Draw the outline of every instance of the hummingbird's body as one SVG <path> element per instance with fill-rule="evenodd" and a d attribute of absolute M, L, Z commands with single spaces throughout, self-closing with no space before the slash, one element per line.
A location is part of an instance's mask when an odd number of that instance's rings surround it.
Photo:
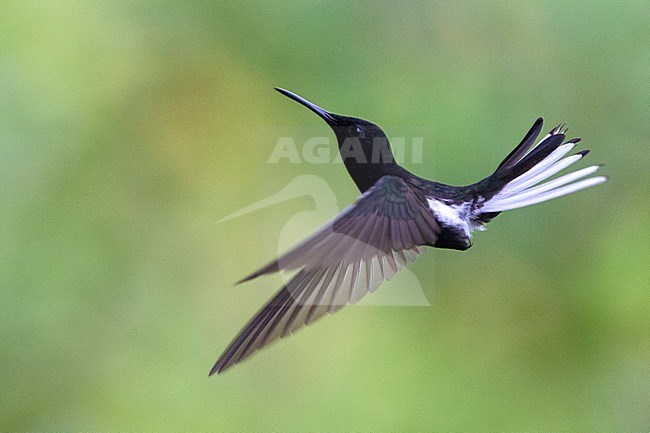
<path fill-rule="evenodd" d="M 319 231 L 290 251 L 239 282 L 281 270 L 298 270 L 297 274 L 266 304 L 231 343 L 209 374 L 222 371 L 275 340 L 288 334 L 322 316 L 375 290 L 385 279 L 389 279 L 408 263 L 413 261 L 428 247 L 464 250 L 471 247 L 471 231 L 484 229 L 484 225 L 503 211 L 531 205 L 559 197 L 604 182 L 607 178 L 598 176 L 577 181 L 594 173 L 599 166 L 588 167 L 546 182 L 542 182 L 581 159 L 588 151 L 584 151 L 565 157 L 581 139 L 572 139 L 563 144 L 565 133 L 560 126 L 553 129 L 529 152 L 542 128 L 542 118 L 538 119 L 519 145 L 503 160 L 494 173 L 479 182 L 463 187 L 450 186 L 418 177 L 396 163 L 385 134 L 379 127 L 365 120 L 333 114 L 286 90 L 275 89 L 312 110 L 328 123 L 336 135 L 342 159 L 348 172 L 362 194 L 357 201 Z"/>

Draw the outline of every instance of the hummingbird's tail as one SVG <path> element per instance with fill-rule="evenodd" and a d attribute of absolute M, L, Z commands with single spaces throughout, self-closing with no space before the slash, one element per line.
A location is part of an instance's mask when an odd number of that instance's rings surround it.
<path fill-rule="evenodd" d="M 572 165 L 588 154 L 590 150 L 585 150 L 566 157 L 580 140 L 578 137 L 561 144 L 566 137 L 564 125 L 557 126 L 544 137 L 531 151 L 527 152 L 537 137 L 542 125 L 542 119 L 539 118 L 521 143 L 504 160 L 490 178 L 492 185 L 499 184 L 499 189 L 491 189 L 491 195 L 477 204 L 476 208 L 489 219 L 502 211 L 533 205 L 559 197 L 605 182 L 608 179 L 604 176 L 597 176 L 584 179 L 597 171 L 600 166 L 596 165 L 575 171 L 549 181 L 547 179 Z"/>

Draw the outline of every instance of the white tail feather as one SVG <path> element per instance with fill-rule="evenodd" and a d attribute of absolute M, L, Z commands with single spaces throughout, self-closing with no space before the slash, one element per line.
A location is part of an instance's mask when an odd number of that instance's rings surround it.
<path fill-rule="evenodd" d="M 480 209 L 481 213 L 504 211 L 532 205 L 566 195 L 604 182 L 608 179 L 602 175 L 577 182 L 575 181 L 595 173 L 600 166 L 591 166 L 565 175 L 553 180 L 540 184 L 542 182 L 580 160 L 585 154 L 581 153 L 565 157 L 574 147 L 576 143 L 571 141 L 560 146 L 532 168 L 506 184 L 503 189 L 486 201 Z"/>
<path fill-rule="evenodd" d="M 604 176 L 598 176 L 593 178 L 587 179 L 537 195 L 519 200 L 514 200 L 507 203 L 492 202 L 491 200 L 480 210 L 483 212 L 493 212 L 509 210 L 537 204 L 546 201 L 559 197 L 605 182 L 608 179 Z"/>
<path fill-rule="evenodd" d="M 560 159 L 574 147 L 573 145 L 567 148 L 560 147 L 537 165 L 527 172 L 507 184 L 500 193 L 514 193 L 521 191 L 546 179 L 568 167 L 582 158 L 580 154 Z M 553 155 L 558 151 L 562 151 L 557 155 Z"/>
<path fill-rule="evenodd" d="M 600 166 L 591 166 L 565 175 L 553 180 L 534 187 L 530 188 L 512 198 L 519 200 L 540 194 L 547 191 L 560 187 L 587 176 L 597 171 Z M 504 202 L 509 199 L 505 199 Z"/>

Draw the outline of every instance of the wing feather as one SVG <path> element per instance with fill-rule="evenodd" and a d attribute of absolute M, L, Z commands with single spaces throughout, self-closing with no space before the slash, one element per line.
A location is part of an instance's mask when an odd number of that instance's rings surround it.
<path fill-rule="evenodd" d="M 336 311 L 350 302 L 356 302 L 369 292 L 374 292 L 384 280 L 388 279 L 421 254 L 421 246 L 435 244 L 440 228 L 428 206 L 424 194 L 398 177 L 385 176 L 363 195 L 351 206 L 313 235 L 279 258 L 242 280 L 246 281 L 268 273 L 284 270 L 300 269 L 298 273 L 256 314 L 235 338 L 213 367 L 210 374 L 220 372 L 241 361 L 268 344 L 287 335 L 329 313 Z"/>

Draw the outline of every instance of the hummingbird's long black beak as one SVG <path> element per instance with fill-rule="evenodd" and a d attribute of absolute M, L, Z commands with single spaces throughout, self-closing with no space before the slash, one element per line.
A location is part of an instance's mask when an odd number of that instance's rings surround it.
<path fill-rule="evenodd" d="M 276 86 L 275 90 L 293 100 L 305 106 L 325 120 L 328 124 L 333 125 L 337 123 L 336 116 L 311 102 L 290 91 L 277 87 Z"/>

